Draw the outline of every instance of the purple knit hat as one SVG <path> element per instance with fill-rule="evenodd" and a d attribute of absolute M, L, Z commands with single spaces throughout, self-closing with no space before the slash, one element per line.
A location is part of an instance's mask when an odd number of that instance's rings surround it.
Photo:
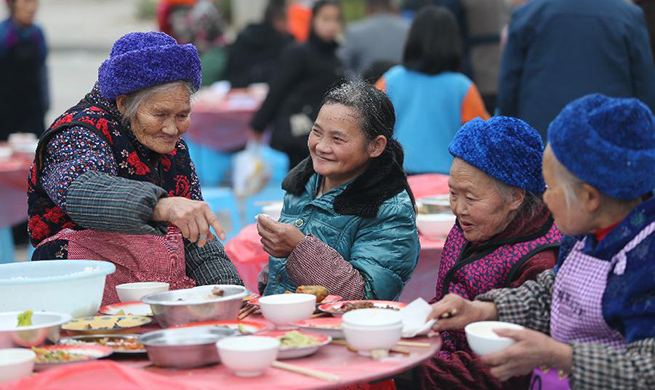
<path fill-rule="evenodd" d="M 113 102 L 118 96 L 160 84 L 183 80 L 191 82 L 195 89 L 199 89 L 201 82 L 201 65 L 197 49 L 191 44 L 178 44 L 175 39 L 164 33 L 158 32 L 136 32 L 125 35 L 116 41 L 108 59 L 103 62 L 98 71 L 98 81 L 101 92 L 104 98 Z"/>

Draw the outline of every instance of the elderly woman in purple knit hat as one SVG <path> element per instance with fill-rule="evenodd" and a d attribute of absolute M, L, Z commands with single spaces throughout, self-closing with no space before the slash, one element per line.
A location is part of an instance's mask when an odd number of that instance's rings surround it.
<path fill-rule="evenodd" d="M 200 87 L 201 69 L 197 50 L 191 45 L 181 45 L 164 33 L 129 33 L 116 41 L 109 57 L 99 68 L 97 85 L 79 103 L 61 115 L 41 137 L 29 179 L 28 199 L 30 240 L 36 248 L 32 260 L 63 259 L 105 259 L 117 265 L 117 272 L 108 277 L 103 303 L 118 301 L 114 286 L 121 283 L 143 281 L 168 281 L 172 288 L 183 288 L 201 284 L 242 284 L 241 279 L 219 243 L 210 232 L 211 226 L 220 236 L 224 234 L 215 216 L 203 201 L 198 180 L 185 143 L 180 137 L 189 129 L 191 95 Z"/>
<path fill-rule="evenodd" d="M 545 184 L 542 176 L 541 163 L 544 146 L 538 132 L 522 120 L 506 117 L 495 117 L 485 121 L 478 118 L 470 121 L 459 129 L 449 147 L 450 153 L 454 156 L 449 179 L 451 208 L 458 221 L 449 234 L 442 255 L 434 302 L 450 294 L 469 300 L 494 289 L 508 287 L 517 287 L 555 265 L 561 236 L 550 213 L 542 200 Z M 443 347 L 437 355 L 416 369 L 414 387 L 430 389 L 495 389 L 503 386 L 471 350 L 462 331 L 442 331 Z M 509 387 L 525 388 L 529 380 L 528 376 L 513 381 Z"/>
<path fill-rule="evenodd" d="M 456 316 L 438 321 L 437 330 L 460 329 L 473 321 L 498 320 L 524 325 L 522 330 L 496 329 L 498 336 L 514 339 L 515 343 L 507 349 L 480 358 L 490 368 L 492 375 L 504 381 L 514 376 L 533 372 L 531 389 L 651 389 L 655 388 L 655 264 L 655 200 L 652 195 L 655 187 L 655 118 L 647 106 L 633 98 L 614 98 L 594 93 L 569 104 L 549 126 L 548 145 L 543 156 L 543 174 L 548 187 L 543 197 L 565 237 L 556 267 L 539 275 L 536 281 L 530 281 L 517 288 L 493 290 L 470 301 L 451 294 L 433 306 L 432 318 L 455 310 Z"/>

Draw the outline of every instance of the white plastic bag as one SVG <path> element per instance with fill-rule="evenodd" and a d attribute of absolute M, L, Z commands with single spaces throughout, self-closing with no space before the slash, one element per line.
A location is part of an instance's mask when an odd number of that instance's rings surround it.
<path fill-rule="evenodd" d="M 254 141 L 249 141 L 246 146 L 245 150 L 235 154 L 233 158 L 233 187 L 235 194 L 239 197 L 245 197 L 250 196 L 259 192 L 267 185 L 271 175 L 271 169 L 266 165 L 262 156 L 262 151 L 266 146 Z"/>

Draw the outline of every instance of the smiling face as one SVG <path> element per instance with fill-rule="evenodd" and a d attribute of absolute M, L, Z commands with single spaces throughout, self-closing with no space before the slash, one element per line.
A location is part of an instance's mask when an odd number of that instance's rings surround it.
<path fill-rule="evenodd" d="M 308 146 L 314 169 L 318 173 L 326 178 L 330 183 L 329 187 L 333 188 L 355 178 L 365 171 L 371 158 L 379 156 L 386 145 L 386 138 L 379 136 L 375 141 L 369 141 L 360 127 L 360 119 L 354 110 L 341 104 L 325 104 L 320 110 L 308 139 Z"/>
<path fill-rule="evenodd" d="M 455 158 L 451 168 L 449 181 L 451 209 L 458 219 L 465 238 L 471 242 L 483 242 L 502 232 L 512 220 L 516 211 L 520 206 L 523 199 L 507 200 L 500 194 L 493 178 L 459 158 Z"/>
<path fill-rule="evenodd" d="M 182 84 L 178 84 L 172 88 L 153 93 L 137 107 L 136 114 L 130 121 L 133 132 L 140 143 L 155 152 L 162 154 L 167 154 L 172 152 L 180 138 L 188 129 L 190 124 L 190 114 L 191 108 L 189 90 Z M 123 95 L 117 98 L 117 103 L 120 112 L 124 114 L 127 96 Z"/>

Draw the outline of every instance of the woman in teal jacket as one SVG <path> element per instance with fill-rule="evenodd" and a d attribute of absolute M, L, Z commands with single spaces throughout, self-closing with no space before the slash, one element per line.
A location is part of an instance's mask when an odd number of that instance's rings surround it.
<path fill-rule="evenodd" d="M 292 170 L 283 183 L 286 193 L 280 223 L 262 216 L 258 217 L 258 229 L 265 251 L 271 255 L 264 294 L 268 295 L 293 291 L 300 285 L 321 285 L 346 299 L 376 299 L 393 300 L 398 298 L 416 266 L 420 249 L 415 220 L 415 204 L 402 166 L 404 157 L 402 147 L 392 136 L 395 122 L 393 105 L 384 93 L 363 82 L 351 82 L 338 87 L 327 94 L 308 139 L 309 157 Z"/>

